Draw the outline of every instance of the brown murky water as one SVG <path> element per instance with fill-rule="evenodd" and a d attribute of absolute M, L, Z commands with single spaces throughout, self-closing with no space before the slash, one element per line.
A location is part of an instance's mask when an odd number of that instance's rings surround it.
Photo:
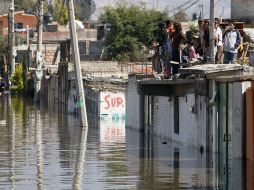
<path fill-rule="evenodd" d="M 209 164 L 210 158 L 196 149 L 166 142 L 160 139 L 143 136 L 138 132 L 124 128 L 124 123 L 115 127 L 110 126 L 107 122 L 103 121 L 99 122 L 95 120 L 90 120 L 90 127 L 88 131 L 79 127 L 77 119 L 74 117 L 60 112 L 56 109 L 48 109 L 41 107 L 35 106 L 32 101 L 19 98 L 10 98 L 6 96 L 1 96 L 0 102 L 0 189 L 85 189 L 97 190 L 104 189 L 156 189 L 160 190 L 165 189 L 215 189 L 217 181 L 222 185 L 219 189 L 235 189 L 239 190 L 244 189 L 244 181 L 243 172 L 241 167 L 230 175 L 223 176 L 216 181 L 218 174 L 214 174 Z M 96 126 L 100 122 L 100 127 Z"/>

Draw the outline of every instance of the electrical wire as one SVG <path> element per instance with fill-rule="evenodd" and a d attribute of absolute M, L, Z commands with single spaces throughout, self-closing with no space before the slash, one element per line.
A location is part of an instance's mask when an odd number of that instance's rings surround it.
<path fill-rule="evenodd" d="M 198 0 L 197 0 L 190 5 L 184 9 L 180 11 L 172 16 L 171 17 L 171 18 L 183 12 L 188 9 L 200 1 Z"/>
<path fill-rule="evenodd" d="M 174 8 L 168 12 L 170 13 L 180 9 L 190 3 L 194 1 L 195 0 L 190 0 L 182 4 L 175 8 Z"/>

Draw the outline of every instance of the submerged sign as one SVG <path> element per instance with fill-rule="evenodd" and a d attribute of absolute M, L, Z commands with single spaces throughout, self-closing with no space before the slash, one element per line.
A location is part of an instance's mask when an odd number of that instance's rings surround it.
<path fill-rule="evenodd" d="M 116 123 L 120 121 L 125 121 L 125 96 L 123 92 L 119 92 L 115 93 L 111 92 L 101 92 L 100 97 L 100 119 L 103 120 L 111 121 Z"/>

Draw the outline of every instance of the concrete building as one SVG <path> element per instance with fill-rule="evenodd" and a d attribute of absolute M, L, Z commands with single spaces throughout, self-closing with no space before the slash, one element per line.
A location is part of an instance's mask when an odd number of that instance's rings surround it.
<path fill-rule="evenodd" d="M 245 116 L 247 102 L 245 94 L 247 90 L 252 86 L 251 82 L 254 78 L 253 75 L 244 75 L 246 68 L 240 65 L 218 65 L 206 64 L 180 69 L 180 77 L 176 80 L 164 80 L 148 79 L 146 75 L 130 75 L 126 89 L 126 127 L 131 129 L 140 131 L 146 136 L 151 136 L 150 140 L 144 143 L 144 149 L 154 143 L 153 137 L 159 137 L 159 143 L 168 144 L 175 144 L 176 147 L 181 146 L 188 150 L 199 150 L 195 153 L 202 158 L 197 157 L 198 162 L 202 162 L 206 168 L 210 168 L 214 176 L 219 173 L 220 187 L 227 187 L 227 181 L 231 181 L 229 189 L 245 189 L 240 185 L 244 183 L 239 176 L 243 175 L 242 160 L 245 156 L 246 146 L 246 114 Z M 205 171 L 198 171 L 201 187 L 205 184 L 217 184 L 217 179 L 203 178 Z M 163 149 L 160 154 L 166 153 L 169 149 Z M 253 149 L 252 143 L 248 149 Z M 249 138 L 249 142 L 253 142 L 253 139 Z M 249 128 L 253 130 L 253 124 Z"/>
<path fill-rule="evenodd" d="M 215 77 L 226 75 L 237 75 L 241 74 L 243 68 L 239 65 L 208 65 L 210 64 L 189 68 L 183 69 L 179 72 L 188 77 L 198 76 L 199 78 L 175 80 L 169 80 L 141 79 L 147 76 L 130 75 L 129 78 L 126 95 L 126 104 L 128 105 L 126 111 L 126 126 L 136 130 L 147 131 L 168 141 L 172 141 L 206 150 L 213 150 L 212 145 L 212 140 L 214 121 L 219 126 L 216 133 L 218 141 L 220 145 L 227 142 L 227 137 L 229 138 L 234 157 L 241 158 L 243 155 L 243 148 L 242 144 L 243 136 L 243 129 L 245 128 L 244 103 L 244 94 L 247 88 L 251 86 L 250 82 L 237 81 L 237 80 L 229 82 L 220 80 Z M 215 85 L 215 93 L 213 90 L 213 82 L 216 79 Z M 223 147 L 216 147 L 219 149 L 223 149 Z"/>
<path fill-rule="evenodd" d="M 253 22 L 254 16 L 254 1 L 252 0 L 231 0 L 231 18 L 234 19 L 240 19 L 249 21 Z"/>
<path fill-rule="evenodd" d="M 22 29 L 27 27 L 25 26 L 29 26 L 29 28 L 31 28 L 36 29 L 36 28 L 38 24 L 38 20 L 37 16 L 33 15 L 27 14 L 23 11 L 18 11 L 14 13 L 15 27 L 15 29 Z M 0 27 L 2 30 L 2 34 L 7 34 L 8 30 L 8 14 L 3 14 L 5 15 L 0 15 Z"/>

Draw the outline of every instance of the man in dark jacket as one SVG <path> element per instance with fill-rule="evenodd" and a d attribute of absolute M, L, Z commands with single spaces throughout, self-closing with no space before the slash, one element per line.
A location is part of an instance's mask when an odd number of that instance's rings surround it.
<path fill-rule="evenodd" d="M 174 26 L 175 31 L 171 34 L 172 44 L 172 61 L 179 63 L 183 62 L 182 61 L 182 46 L 185 39 L 185 36 L 182 30 L 181 24 L 176 22 L 175 21 Z M 179 64 L 176 65 L 174 64 L 172 65 L 173 69 L 172 73 L 175 74 L 177 74 L 179 70 Z"/>
<path fill-rule="evenodd" d="M 162 67 L 163 77 L 164 79 L 168 79 L 170 76 L 170 55 L 169 50 L 170 52 L 168 45 L 168 38 L 169 40 L 168 32 L 167 32 L 165 23 L 159 23 L 158 28 L 157 36 L 157 40 L 159 48 L 160 62 Z"/>

